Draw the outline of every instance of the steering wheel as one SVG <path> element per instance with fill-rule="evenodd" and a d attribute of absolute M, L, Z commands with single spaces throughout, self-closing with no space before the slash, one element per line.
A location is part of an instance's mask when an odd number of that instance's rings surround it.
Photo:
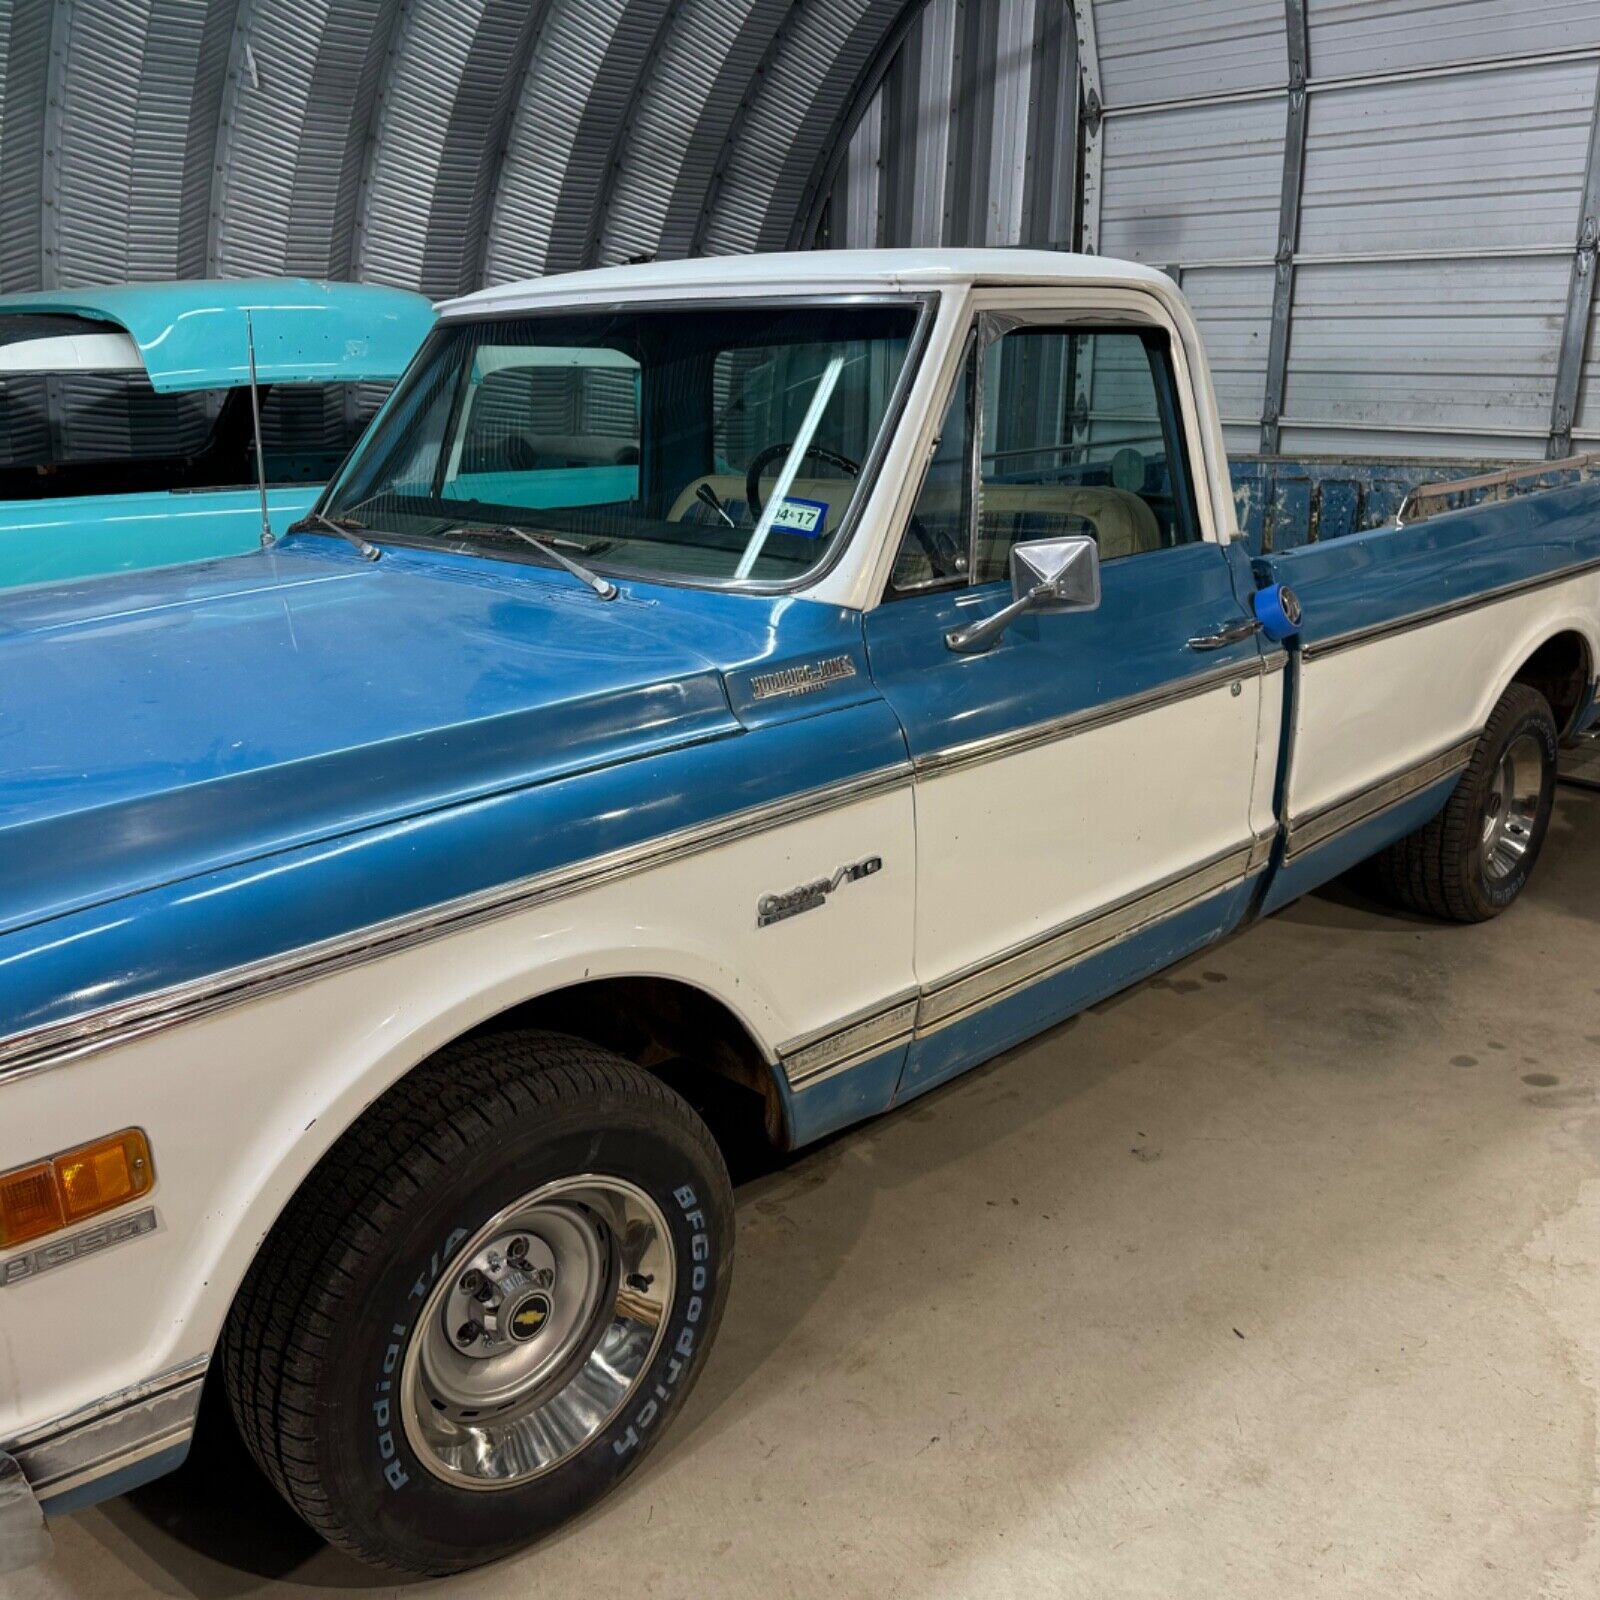
<path fill-rule="evenodd" d="M 952 576 L 961 570 L 964 563 L 964 553 L 947 539 L 930 532 L 913 513 L 908 526 L 939 576 Z M 793 442 L 780 442 L 762 449 L 752 458 L 747 470 L 745 488 L 747 505 L 753 522 L 759 520 L 764 508 L 760 493 L 760 479 L 765 469 L 775 461 L 787 458 Z M 805 457 L 813 457 L 836 467 L 853 477 L 860 477 L 860 464 L 828 448 L 812 444 L 805 452 Z"/>
<path fill-rule="evenodd" d="M 792 442 L 779 442 L 764 448 L 752 458 L 746 472 L 745 487 L 746 503 L 753 521 L 759 521 L 764 508 L 760 493 L 760 480 L 764 470 L 774 462 L 785 459 L 793 447 Z M 813 444 L 806 448 L 802 460 L 808 457 L 822 461 L 841 470 L 851 477 L 859 477 L 861 469 L 860 464 L 825 447 Z"/>

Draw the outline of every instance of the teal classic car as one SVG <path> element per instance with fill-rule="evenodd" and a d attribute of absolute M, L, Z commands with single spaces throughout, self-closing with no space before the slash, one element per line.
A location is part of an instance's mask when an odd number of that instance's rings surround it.
<path fill-rule="evenodd" d="M 267 484 L 268 518 L 275 534 L 307 512 L 435 320 L 430 302 L 409 292 L 367 285 L 273 279 L 184 281 L 0 295 L 0 588 L 235 554 L 257 545 L 261 535 L 260 478 Z M 258 470 L 250 390 L 252 345 L 261 413 L 262 461 Z"/>

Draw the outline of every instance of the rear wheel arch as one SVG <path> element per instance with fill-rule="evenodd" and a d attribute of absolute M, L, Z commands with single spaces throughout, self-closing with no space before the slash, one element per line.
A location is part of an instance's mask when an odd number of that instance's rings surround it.
<path fill-rule="evenodd" d="M 1538 859 L 1553 806 L 1558 755 L 1556 722 L 1541 691 L 1515 679 L 1506 686 L 1475 745 L 1470 762 L 1455 783 L 1441 810 L 1431 819 L 1372 858 L 1364 873 L 1371 888 L 1381 897 L 1405 909 L 1447 921 L 1478 922 L 1499 914 L 1520 895 Z"/>
<path fill-rule="evenodd" d="M 1595 648 L 1581 628 L 1569 625 L 1553 630 L 1524 650 L 1518 664 L 1496 691 L 1496 702 L 1510 683 L 1521 683 L 1541 693 L 1550 707 L 1561 739 L 1571 736 L 1574 722 L 1584 706 L 1595 675 Z"/>

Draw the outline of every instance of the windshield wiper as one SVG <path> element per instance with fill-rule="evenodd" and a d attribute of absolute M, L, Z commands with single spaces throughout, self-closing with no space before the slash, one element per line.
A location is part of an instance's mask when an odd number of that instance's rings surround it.
<path fill-rule="evenodd" d="M 343 538 L 355 547 L 366 560 L 375 562 L 380 559 L 381 551 L 352 526 L 314 510 L 286 530 L 289 534 L 310 529 L 331 532 Z"/>
<path fill-rule="evenodd" d="M 565 570 L 593 590 L 602 601 L 615 600 L 620 592 L 616 584 L 602 577 L 565 553 L 561 547 L 582 549 L 586 547 L 553 534 L 535 533 L 512 524 L 491 524 L 488 531 L 512 536 L 529 544 L 547 554 Z"/>

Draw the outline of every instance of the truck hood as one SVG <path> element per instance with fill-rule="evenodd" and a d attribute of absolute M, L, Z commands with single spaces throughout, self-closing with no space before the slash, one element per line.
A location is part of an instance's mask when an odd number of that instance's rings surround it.
<path fill-rule="evenodd" d="M 372 564 L 322 538 L 246 557 L 14 593 L 0 607 L 0 931 L 151 885 L 654 750 L 738 732 L 720 671 L 689 638 L 695 619 L 639 589 L 607 605 L 561 572 L 397 551 Z"/>

